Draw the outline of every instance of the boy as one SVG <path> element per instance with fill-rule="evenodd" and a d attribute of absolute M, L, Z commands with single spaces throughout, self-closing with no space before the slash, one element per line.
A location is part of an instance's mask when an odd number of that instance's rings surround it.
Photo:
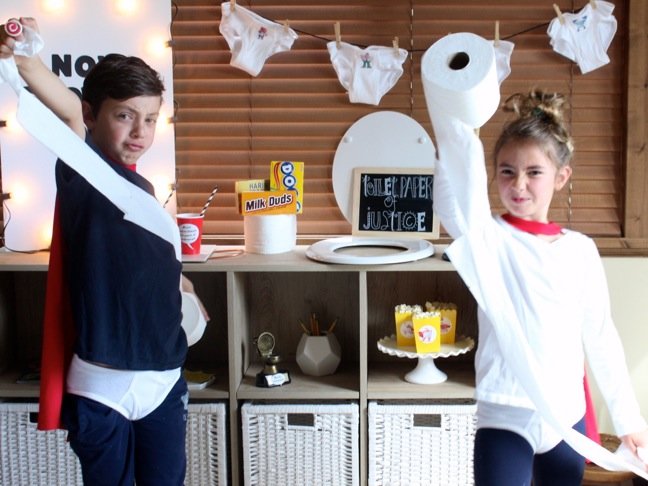
<path fill-rule="evenodd" d="M 57 203 L 51 259 L 54 259 L 60 234 L 63 279 L 66 283 L 74 329 L 73 356 L 69 365 L 61 418 L 72 448 L 79 457 L 85 483 L 95 485 L 182 485 L 185 477 L 185 426 L 188 398 L 187 387 L 181 373 L 187 350 L 187 341 L 181 326 L 181 278 L 183 288 L 192 292 L 192 285 L 181 276 L 181 265 L 172 244 L 123 218 L 123 213 L 75 171 L 59 160 L 56 165 Z M 158 74 L 139 58 L 109 53 L 88 74 L 83 85 L 81 100 L 60 81 L 37 57 L 14 56 L 19 72 L 33 94 L 91 147 L 120 176 L 152 195 L 152 184 L 135 172 L 135 164 L 152 144 L 164 87 Z M 0 58 L 12 57 L 15 40 L 0 28 Z M 31 18 L 20 18 L 22 26 L 38 31 L 36 21 Z"/>

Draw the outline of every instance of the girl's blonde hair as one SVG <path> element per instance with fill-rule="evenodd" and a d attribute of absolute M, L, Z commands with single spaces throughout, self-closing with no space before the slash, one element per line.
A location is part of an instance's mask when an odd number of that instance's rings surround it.
<path fill-rule="evenodd" d="M 574 151 L 573 142 L 564 120 L 564 112 L 567 107 L 567 99 L 560 93 L 549 93 L 533 89 L 527 94 L 517 93 L 509 97 L 504 104 L 504 110 L 516 113 L 517 118 L 506 125 L 495 145 L 494 154 L 495 161 L 503 146 L 511 142 L 523 142 L 527 141 L 536 143 L 559 168 L 569 165 Z"/>

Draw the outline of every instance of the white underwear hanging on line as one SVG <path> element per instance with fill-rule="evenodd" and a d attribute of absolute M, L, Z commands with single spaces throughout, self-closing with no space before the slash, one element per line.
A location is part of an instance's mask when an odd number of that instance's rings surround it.
<path fill-rule="evenodd" d="M 237 5 L 233 10 L 230 1 L 221 3 L 222 18 L 218 29 L 229 45 L 232 56 L 229 64 L 245 71 L 254 77 L 259 74 L 268 58 L 275 54 L 290 50 L 294 42 L 298 37 L 294 30 L 266 19 L 249 10 Z"/>
<path fill-rule="evenodd" d="M 332 41 L 327 44 L 331 62 L 343 87 L 347 90 L 350 102 L 378 105 L 381 99 L 397 82 L 403 73 L 402 65 L 407 57 L 407 51 L 399 48 L 379 46 L 370 46 L 365 49 L 343 42 Z"/>

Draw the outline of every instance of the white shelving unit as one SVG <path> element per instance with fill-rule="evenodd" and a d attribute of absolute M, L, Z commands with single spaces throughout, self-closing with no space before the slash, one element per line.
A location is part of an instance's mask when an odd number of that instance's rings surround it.
<path fill-rule="evenodd" d="M 413 363 L 379 352 L 376 341 L 393 332 L 393 307 L 399 303 L 422 304 L 427 300 L 451 301 L 459 307 L 458 333 L 476 338 L 476 304 L 451 264 L 441 259 L 443 247 L 437 247 L 437 255 L 421 261 L 391 265 L 356 266 L 323 264 L 309 260 L 305 255 L 306 247 L 300 246 L 290 253 L 275 255 L 243 254 L 184 265 L 184 272 L 193 282 L 211 317 L 203 339 L 189 350 L 186 368 L 214 373 L 217 380 L 207 388 L 190 393 L 192 401 L 224 401 L 228 404 L 229 468 L 231 485 L 243 484 L 240 408 L 245 401 L 262 400 L 290 403 L 357 403 L 360 411 L 359 449 L 360 459 L 360 484 L 366 484 L 368 475 L 368 448 L 367 409 L 369 401 L 456 400 L 472 399 L 474 391 L 472 353 L 442 360 L 437 366 L 449 375 L 446 382 L 434 385 L 417 385 L 403 380 Z M 47 253 L 27 254 L 0 252 L 0 400 L 38 398 L 38 385 L 16 385 L 17 377 L 40 358 L 40 333 L 48 257 Z M 342 361 L 335 375 L 320 377 L 303 376 L 295 362 L 295 351 L 302 331 L 297 320 L 307 321 L 310 312 L 315 312 L 323 324 L 338 318 L 335 332 L 342 348 Z M 262 364 L 253 345 L 254 337 L 266 330 L 276 337 L 276 352 L 282 356 L 280 367 L 290 370 L 292 383 L 271 389 L 255 387 L 254 379 Z"/>

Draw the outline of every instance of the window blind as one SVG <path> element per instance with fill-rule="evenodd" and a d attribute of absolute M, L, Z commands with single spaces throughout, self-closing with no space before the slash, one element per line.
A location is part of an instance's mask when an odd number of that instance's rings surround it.
<path fill-rule="evenodd" d="M 361 117 L 378 110 L 398 111 L 414 118 L 433 136 L 420 79 L 420 59 L 427 48 L 447 33 L 468 31 L 493 40 L 497 20 L 501 37 L 516 44 L 511 61 L 512 71 L 501 87 L 502 99 L 535 86 L 565 93 L 572 103 L 568 115 L 576 145 L 573 182 L 557 196 L 550 217 L 560 223 L 593 236 L 621 236 L 625 95 L 625 55 L 627 35 L 627 2 L 616 2 L 615 15 L 619 28 L 608 53 L 611 63 L 583 76 L 576 64 L 552 50 L 546 32 L 549 21 L 556 16 L 550 0 L 485 1 L 477 0 L 436 1 L 328 0 L 256 0 L 236 2 L 259 15 L 280 24 L 286 22 L 300 35 L 289 52 L 278 53 L 269 58 L 256 78 L 229 64 L 231 55 L 227 42 L 218 30 L 222 6 L 214 0 L 176 0 L 172 30 L 174 54 L 174 87 L 177 106 L 176 139 L 179 211 L 198 211 L 216 182 L 220 189 L 206 216 L 204 234 L 219 237 L 241 237 L 243 230 L 242 218 L 236 211 L 234 184 L 237 180 L 268 177 L 271 160 L 296 160 L 305 162 L 304 211 L 298 218 L 298 234 L 313 238 L 350 233 L 350 226 L 338 209 L 331 182 L 331 170 L 336 148 L 346 130 Z M 378 106 L 351 103 L 330 62 L 326 43 L 335 39 L 334 22 L 340 22 L 342 40 L 362 47 L 370 45 L 391 46 L 394 38 L 411 53 L 399 82 L 384 96 Z M 507 115 L 500 111 L 479 131 L 488 157 Z M 556 2 L 563 12 L 579 11 L 587 2 L 583 0 Z M 500 210 L 495 187 L 491 184 L 491 198 L 494 210 Z"/>

